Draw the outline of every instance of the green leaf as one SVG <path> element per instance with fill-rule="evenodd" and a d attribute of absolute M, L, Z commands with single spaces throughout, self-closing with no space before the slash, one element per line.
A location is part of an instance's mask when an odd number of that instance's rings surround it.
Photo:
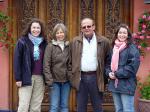
<path fill-rule="evenodd" d="M 141 46 L 145 48 L 146 46 L 147 48 L 147 44 L 144 42 L 140 44 Z"/>

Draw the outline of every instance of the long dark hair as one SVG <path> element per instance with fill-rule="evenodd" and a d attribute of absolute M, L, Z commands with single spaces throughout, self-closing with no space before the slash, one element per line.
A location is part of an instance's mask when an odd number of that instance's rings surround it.
<path fill-rule="evenodd" d="M 32 23 L 39 23 L 41 27 L 41 32 L 39 36 L 40 36 L 46 39 L 45 31 L 44 24 L 40 19 L 36 18 L 32 18 L 30 22 L 29 22 L 24 30 L 23 29 L 22 36 L 26 36 L 27 37 L 29 32 L 30 34 L 31 32 L 31 27 Z"/>
<path fill-rule="evenodd" d="M 127 45 L 128 45 L 133 42 L 132 38 L 132 34 L 128 26 L 129 25 L 124 24 L 120 24 L 116 31 L 116 32 L 112 40 L 112 48 L 114 46 L 115 42 L 115 41 L 118 37 L 118 33 L 120 29 L 120 28 L 124 28 L 127 29 L 128 35 L 127 41 Z"/>

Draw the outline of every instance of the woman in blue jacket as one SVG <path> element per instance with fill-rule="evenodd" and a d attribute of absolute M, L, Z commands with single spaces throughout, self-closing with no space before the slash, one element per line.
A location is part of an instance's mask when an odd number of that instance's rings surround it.
<path fill-rule="evenodd" d="M 18 39 L 15 50 L 14 57 L 14 68 L 16 84 L 18 88 L 19 101 L 18 112 L 41 112 L 41 104 L 43 99 L 44 93 L 44 89 L 45 87 L 43 77 L 43 60 L 46 43 L 44 32 L 44 27 L 42 22 L 38 19 L 34 18 L 28 23 L 26 28 L 24 30 L 21 37 Z"/>
<path fill-rule="evenodd" d="M 132 40 L 132 36 L 127 25 L 123 24 L 121 24 L 117 30 L 113 40 L 112 41 L 112 46 L 113 48 L 107 61 L 106 68 L 106 74 L 108 78 L 109 76 L 108 90 L 112 92 L 112 94 L 116 111 L 117 112 L 134 112 L 134 97 L 136 86 L 136 74 L 138 70 L 140 63 L 140 54 L 138 48 L 133 44 Z"/>

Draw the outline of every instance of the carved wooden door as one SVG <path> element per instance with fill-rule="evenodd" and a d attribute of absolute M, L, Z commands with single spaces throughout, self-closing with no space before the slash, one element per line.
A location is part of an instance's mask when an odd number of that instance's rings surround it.
<path fill-rule="evenodd" d="M 90 17 L 94 19 L 96 24 L 96 31 L 110 39 L 112 38 L 115 31 L 115 29 L 119 24 L 123 22 L 128 24 L 131 29 L 132 29 L 132 0 L 11 0 L 10 4 L 13 8 L 12 14 L 13 16 L 13 22 L 14 34 L 17 38 L 19 36 L 26 24 L 29 20 L 30 18 L 37 17 L 41 19 L 45 22 L 47 29 L 47 35 L 51 34 L 51 32 L 55 24 L 59 22 L 63 22 L 67 27 L 69 32 L 68 31 L 68 36 L 70 40 L 72 40 L 74 36 L 78 35 L 80 32 L 80 22 L 82 18 L 86 17 Z M 113 108 L 113 101 L 110 93 L 106 90 L 104 94 L 104 101 L 103 105 L 105 110 L 110 110 L 110 112 L 112 112 Z M 13 87 L 12 92 L 12 106 L 14 110 L 16 110 L 18 102 L 17 97 L 17 90 L 15 86 L 15 82 L 13 80 L 12 82 Z M 76 94 L 75 90 L 72 90 L 70 96 L 70 112 L 76 111 Z M 42 105 L 42 112 L 48 112 L 49 101 L 48 96 L 48 89 L 46 86 L 46 89 L 44 99 Z M 92 111 L 92 109 L 90 103 L 88 105 L 88 111 Z"/>

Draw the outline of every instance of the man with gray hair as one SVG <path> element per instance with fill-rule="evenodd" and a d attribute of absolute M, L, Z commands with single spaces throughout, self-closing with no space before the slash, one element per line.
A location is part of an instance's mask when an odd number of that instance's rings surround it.
<path fill-rule="evenodd" d="M 102 36 L 97 35 L 95 32 L 95 26 L 94 21 L 90 18 L 84 18 L 81 22 L 81 35 L 75 37 L 71 43 L 70 48 L 70 62 L 69 66 L 70 77 L 70 81 L 72 85 L 77 91 L 77 112 L 85 112 L 87 111 L 88 97 L 89 95 L 93 108 L 94 112 L 103 112 L 102 107 L 103 92 L 104 92 L 105 79 L 104 70 L 106 58 L 107 58 L 109 53 L 108 53 L 110 49 L 110 45 L 109 40 Z"/>

